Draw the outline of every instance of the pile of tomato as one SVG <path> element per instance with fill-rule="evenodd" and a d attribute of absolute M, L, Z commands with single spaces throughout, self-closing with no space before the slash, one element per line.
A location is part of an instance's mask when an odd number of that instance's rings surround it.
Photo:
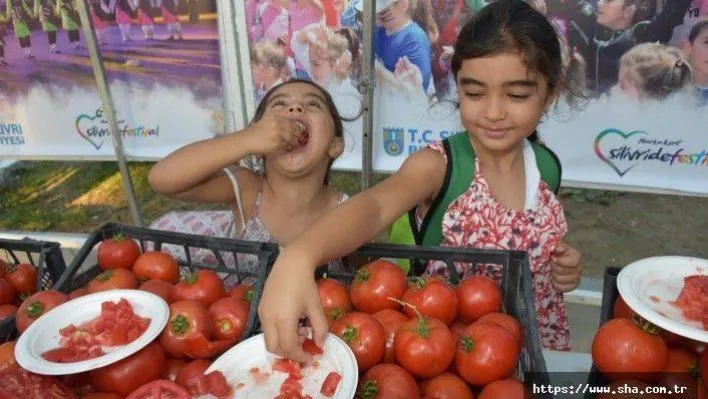
<path fill-rule="evenodd" d="M 37 291 L 37 271 L 35 267 L 26 263 L 15 265 L 10 265 L 0 258 L 0 322 L 10 317 L 14 317 L 17 312 L 18 308 L 26 298 L 33 294 Z"/>
<path fill-rule="evenodd" d="M 57 377 L 35 375 L 20 368 L 14 360 L 15 340 L 0 346 L 0 398 L 23 399 L 30 397 L 103 399 L 116 399 L 120 398 L 141 399 L 164 397 L 179 399 L 210 394 L 219 398 L 231 397 L 232 391 L 221 372 L 204 375 L 212 360 L 239 342 L 245 331 L 249 316 L 252 286 L 244 284 L 235 286 L 227 292 L 221 279 L 214 271 L 200 270 L 181 277 L 178 263 L 167 253 L 156 251 L 143 252 L 133 239 L 126 237 L 115 237 L 101 243 L 96 254 L 101 273 L 86 285 L 66 294 L 51 290 L 34 293 L 27 284 L 26 289 L 11 289 L 29 296 L 21 302 L 16 311 L 16 325 L 20 335 L 41 316 L 60 304 L 87 294 L 116 289 L 136 289 L 150 292 L 163 298 L 169 304 L 170 314 L 166 327 L 157 339 L 138 352 L 116 363 L 81 374 Z M 36 272 L 31 288 L 36 284 Z M 8 270 L 20 270 L 19 266 Z M 45 392 L 47 396 L 36 396 Z"/>
<path fill-rule="evenodd" d="M 517 362 L 524 344 L 524 331 L 518 320 L 502 311 L 502 290 L 493 280 L 482 276 L 474 276 L 461 281 L 455 288 L 444 279 L 433 277 L 417 277 L 409 279 L 399 267 L 388 261 L 380 259 L 368 264 L 358 271 L 349 287 L 334 279 L 324 278 L 317 281 L 320 299 L 328 319 L 330 331 L 346 342 L 355 355 L 361 376 L 356 398 L 362 399 L 408 399 L 425 398 L 448 399 L 495 398 L 518 399 L 530 397 L 523 384 L 515 378 Z"/>
<path fill-rule="evenodd" d="M 613 306 L 613 318 L 602 325 L 594 337 L 591 353 L 594 366 L 601 372 L 612 388 L 628 386 L 643 390 L 648 386 L 663 387 L 664 391 L 675 390 L 675 386 L 683 387 L 683 394 L 675 393 L 671 395 L 649 394 L 641 397 L 650 399 L 687 398 L 699 399 L 708 398 L 705 382 L 708 377 L 708 354 L 705 350 L 706 344 L 673 334 L 654 325 L 643 319 L 632 310 L 619 295 Z M 627 396 L 603 394 L 596 399 L 626 398 L 635 396 Z"/>

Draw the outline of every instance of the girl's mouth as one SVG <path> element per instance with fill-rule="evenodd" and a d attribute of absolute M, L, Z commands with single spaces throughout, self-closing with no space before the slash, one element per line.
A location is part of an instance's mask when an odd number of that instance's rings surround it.
<path fill-rule="evenodd" d="M 308 144 L 310 136 L 309 127 L 308 123 L 301 119 L 296 119 L 295 122 L 299 126 L 300 130 L 300 134 L 298 138 L 298 142 L 299 146 L 296 150 L 302 149 Z"/>

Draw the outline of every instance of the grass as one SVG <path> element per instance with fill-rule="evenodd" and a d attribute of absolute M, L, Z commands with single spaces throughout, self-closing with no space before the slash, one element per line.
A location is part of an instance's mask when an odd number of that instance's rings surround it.
<path fill-rule="evenodd" d="M 64 162 L 43 161 L 27 163 L 12 173 L 8 181 L 0 187 L 0 229 L 31 231 L 56 231 L 89 232 L 107 222 L 131 223 L 128 208 L 117 163 L 113 162 Z M 148 162 L 130 163 L 131 176 L 145 225 L 161 215 L 170 211 L 189 210 L 226 209 L 223 205 L 219 206 L 190 203 L 166 198 L 153 192 L 146 178 L 153 163 Z M 352 172 L 333 172 L 331 184 L 351 195 L 360 191 L 360 174 Z M 381 181 L 386 175 L 376 175 L 375 181 Z"/>

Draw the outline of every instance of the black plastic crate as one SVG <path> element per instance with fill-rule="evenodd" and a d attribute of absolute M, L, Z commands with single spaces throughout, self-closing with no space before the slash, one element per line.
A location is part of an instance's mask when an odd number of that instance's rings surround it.
<path fill-rule="evenodd" d="M 66 293 L 85 286 L 102 271 L 97 264 L 87 264 L 87 258 L 98 244 L 119 234 L 137 240 L 143 252 L 153 250 L 161 250 L 167 247 L 180 266 L 183 275 L 200 269 L 208 269 L 216 272 L 224 279 L 234 275 L 239 280 L 235 283 L 247 282 L 253 285 L 253 296 L 251 302 L 248 322 L 242 339 L 246 339 L 258 332 L 260 325 L 257 315 L 258 306 L 267 274 L 277 255 L 278 247 L 272 244 L 221 238 L 140 228 L 120 224 L 108 223 L 91 234 L 57 284 L 59 290 Z M 252 272 L 244 269 L 239 264 L 237 254 L 258 256 L 259 265 L 258 270 Z M 192 252 L 198 249 L 210 250 L 214 255 L 216 264 L 197 263 L 192 258 Z M 174 253 L 176 249 L 181 249 L 182 253 Z"/>
<path fill-rule="evenodd" d="M 59 243 L 33 240 L 33 239 L 26 238 L 21 240 L 0 239 L 0 259 L 10 264 L 18 264 L 25 260 L 37 269 L 37 291 L 55 288 L 56 284 L 65 271 L 66 267 Z M 0 344 L 17 338 L 17 332 L 14 317 L 11 317 L 0 323 Z M 24 255 L 21 260 L 20 255 Z"/>
<path fill-rule="evenodd" d="M 412 260 L 409 276 L 422 276 L 427 261 L 442 261 L 446 264 L 450 282 L 455 285 L 461 280 L 454 263 L 473 264 L 476 269 L 488 264 L 501 265 L 502 272 L 503 311 L 516 318 L 522 324 L 524 331 L 524 344 L 517 368 L 517 376 L 523 380 L 531 393 L 533 385 L 551 385 L 542 351 L 538 331 L 530 267 L 527 254 L 520 251 L 499 251 L 456 248 L 428 247 L 409 246 L 386 244 L 372 244 L 362 247 L 345 259 L 345 271 L 335 271 L 323 266 L 317 270 L 316 277 L 319 278 L 325 275 L 349 284 L 353 279 L 358 267 L 373 260 L 381 258 L 393 260 L 402 259 Z M 552 398 L 551 394 L 537 394 L 535 398 L 548 399 Z"/>

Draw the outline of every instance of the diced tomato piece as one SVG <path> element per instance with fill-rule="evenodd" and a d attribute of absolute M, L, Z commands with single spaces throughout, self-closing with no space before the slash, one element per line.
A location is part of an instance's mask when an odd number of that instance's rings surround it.
<path fill-rule="evenodd" d="M 131 342 L 130 341 L 128 336 L 128 332 L 129 326 L 121 324 L 117 324 L 110 332 L 108 342 L 110 343 L 106 346 L 114 346 L 125 345 Z"/>
<path fill-rule="evenodd" d="M 78 330 L 77 327 L 72 324 L 71 324 L 59 330 L 59 332 L 60 336 L 64 337 L 72 335 L 72 334 Z"/>
<path fill-rule="evenodd" d="M 303 350 L 304 350 L 310 354 L 310 355 L 315 356 L 323 354 L 323 350 L 317 346 L 313 340 L 308 338 L 303 342 L 302 346 Z"/>
<path fill-rule="evenodd" d="M 302 389 L 302 385 L 298 380 L 291 377 L 288 377 L 283 383 L 280 388 L 280 393 L 296 393 L 300 394 L 300 393 Z"/>
<path fill-rule="evenodd" d="M 335 372 L 330 372 L 327 376 L 322 385 L 320 393 L 327 397 L 332 397 L 337 390 L 338 386 L 342 379 L 342 377 L 339 373 Z"/>
<path fill-rule="evenodd" d="M 279 371 L 288 374 L 288 376 L 297 380 L 302 379 L 300 371 L 300 364 L 293 360 L 284 358 L 280 358 L 275 361 L 272 367 L 274 371 Z"/>
<path fill-rule="evenodd" d="M 46 360 L 52 362 L 58 363 L 62 363 L 68 358 L 73 358 L 74 354 L 67 348 L 60 347 L 44 352 L 41 356 Z"/>
<path fill-rule="evenodd" d="M 111 301 L 106 301 L 102 303 L 101 308 L 102 314 L 103 312 L 112 311 L 116 311 L 117 309 L 117 307 L 115 303 Z"/>

